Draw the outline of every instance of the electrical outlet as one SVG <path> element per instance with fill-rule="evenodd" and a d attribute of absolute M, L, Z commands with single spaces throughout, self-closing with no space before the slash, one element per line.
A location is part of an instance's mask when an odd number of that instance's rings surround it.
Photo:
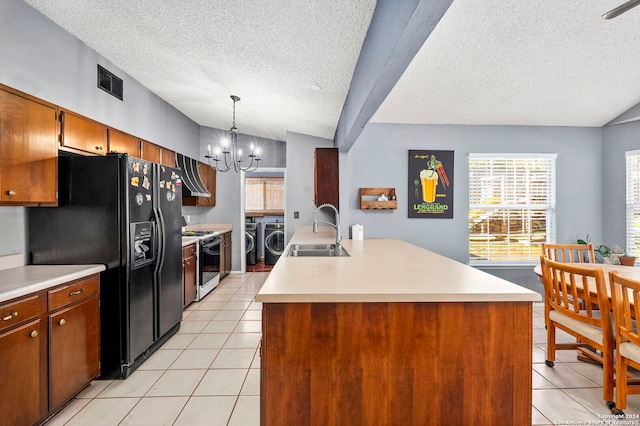
<path fill-rule="evenodd" d="M 299 213 L 298 211 L 294 211 L 294 219 L 299 219 Z"/>

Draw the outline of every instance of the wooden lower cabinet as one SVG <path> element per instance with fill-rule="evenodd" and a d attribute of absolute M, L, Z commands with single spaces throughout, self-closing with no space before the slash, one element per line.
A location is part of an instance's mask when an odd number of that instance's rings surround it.
<path fill-rule="evenodd" d="M 261 358 L 261 425 L 435 425 L 530 425 L 532 397 L 532 307 L 530 302 L 367 303 L 263 303 Z"/>
<path fill-rule="evenodd" d="M 0 414 L 0 425 L 4 426 L 23 425 L 30 425 L 42 417 L 46 410 L 42 411 L 40 398 L 41 372 L 41 350 L 42 340 L 39 336 L 40 332 L 40 320 L 36 320 L 0 334 Z"/>
<path fill-rule="evenodd" d="M 183 280 L 184 289 L 183 306 L 184 308 L 194 301 L 197 295 L 197 268 L 196 243 L 184 247 L 182 252 Z"/>
<path fill-rule="evenodd" d="M 59 406 L 81 390 L 92 380 L 99 375 L 99 301 L 97 297 L 91 297 L 83 302 L 63 309 L 49 316 L 49 337 L 50 341 L 49 368 L 50 379 L 49 404 L 51 408 Z"/>
<path fill-rule="evenodd" d="M 227 232 L 222 235 L 222 241 L 220 247 L 220 278 L 222 278 L 230 272 L 232 268 L 232 251 L 231 232 Z"/>
<path fill-rule="evenodd" d="M 99 273 L 98 274 L 5 302 L 0 303 L 0 414 L 0 426 L 29 425 L 40 423 L 58 410 L 99 375 Z"/>

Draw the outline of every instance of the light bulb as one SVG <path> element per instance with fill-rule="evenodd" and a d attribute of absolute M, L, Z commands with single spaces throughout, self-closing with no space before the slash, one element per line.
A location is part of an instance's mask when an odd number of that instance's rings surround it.
<path fill-rule="evenodd" d="M 254 149 L 254 144 L 252 143 L 251 142 L 250 147 L 251 151 L 255 150 Z"/>
<path fill-rule="evenodd" d="M 221 152 L 221 148 L 217 146 L 214 149 L 214 153 L 216 156 L 220 154 Z"/>
<path fill-rule="evenodd" d="M 229 143 L 228 139 L 227 138 L 223 138 L 221 142 L 223 147 L 227 147 Z"/>
<path fill-rule="evenodd" d="M 209 143 L 207 146 L 207 154 L 210 155 L 211 151 L 211 146 Z"/>
<path fill-rule="evenodd" d="M 240 149 L 238 149 L 237 154 L 239 157 L 242 156 L 242 150 Z"/>

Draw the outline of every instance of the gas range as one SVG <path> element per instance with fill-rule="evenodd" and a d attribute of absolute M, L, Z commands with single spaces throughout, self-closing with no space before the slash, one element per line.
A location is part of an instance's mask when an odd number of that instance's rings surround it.
<path fill-rule="evenodd" d="M 195 238 L 202 239 L 211 237 L 219 235 L 219 232 L 211 231 L 212 230 L 208 230 L 204 231 L 188 231 L 182 232 L 182 236 L 185 237 Z"/>

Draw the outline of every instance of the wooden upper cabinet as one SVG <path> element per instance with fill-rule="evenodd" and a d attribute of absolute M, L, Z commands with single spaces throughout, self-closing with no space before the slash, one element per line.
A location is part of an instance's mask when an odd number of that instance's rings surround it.
<path fill-rule="evenodd" d="M 61 126 L 60 139 L 61 149 L 66 149 L 72 151 L 78 150 L 88 153 L 99 155 L 105 155 L 108 149 L 107 128 L 105 125 L 61 108 L 60 113 L 60 120 Z"/>
<path fill-rule="evenodd" d="M 175 152 L 171 150 L 164 148 L 160 147 L 160 164 L 170 167 L 176 167 L 176 165 Z"/>
<path fill-rule="evenodd" d="M 316 206 L 327 203 L 331 204 L 339 209 L 339 160 L 337 148 L 316 148 L 314 155 L 314 202 Z"/>
<path fill-rule="evenodd" d="M 108 152 L 126 153 L 134 157 L 140 157 L 140 140 L 132 135 L 110 128 L 108 130 Z"/>
<path fill-rule="evenodd" d="M 141 139 L 140 142 L 140 158 L 149 161 L 170 167 L 176 167 L 175 152 L 171 150 Z"/>
<path fill-rule="evenodd" d="M 182 202 L 183 205 L 193 206 L 212 207 L 216 206 L 216 170 L 207 164 L 202 162 L 198 162 L 198 172 L 202 181 L 211 195 L 211 197 L 195 197 L 193 196 L 183 197 Z"/>
<path fill-rule="evenodd" d="M 160 163 L 161 157 L 161 147 L 150 142 L 144 140 L 140 140 L 140 147 L 141 149 L 140 158 L 149 161 L 156 163 Z"/>
<path fill-rule="evenodd" d="M 57 205 L 57 162 L 58 150 L 57 141 L 58 125 L 55 106 L 4 86 L 0 85 L 0 205 L 44 205 L 53 206 Z"/>

